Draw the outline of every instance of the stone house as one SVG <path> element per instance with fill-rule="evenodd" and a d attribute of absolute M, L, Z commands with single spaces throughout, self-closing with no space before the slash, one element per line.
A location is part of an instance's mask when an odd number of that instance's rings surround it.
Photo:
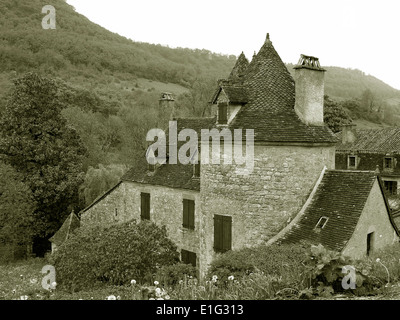
<path fill-rule="evenodd" d="M 190 128 L 199 133 L 204 129 L 253 131 L 254 168 L 246 174 L 236 174 L 243 164 L 229 163 L 172 164 L 167 161 L 161 165 L 149 165 L 145 157 L 125 174 L 119 183 L 81 212 L 81 227 L 97 224 L 107 224 L 134 219 L 149 219 L 158 224 L 166 226 L 170 237 L 177 245 L 183 261 L 199 267 L 200 275 L 204 275 L 210 262 L 218 253 L 240 248 L 284 240 L 282 230 L 311 228 L 307 225 L 295 224 L 312 214 L 315 226 L 321 218 L 325 225 L 313 240 L 321 241 L 332 231 L 343 228 L 348 231 L 337 241 L 352 241 L 347 250 L 361 255 L 369 252 L 363 245 L 368 242 L 370 247 L 378 248 L 392 242 L 398 236 L 389 214 L 379 180 L 375 174 L 355 171 L 348 176 L 341 172 L 335 172 L 335 147 L 338 139 L 323 122 L 324 70 L 319 63 L 318 58 L 302 55 L 295 69 L 294 80 L 279 56 L 268 35 L 263 45 L 250 62 L 241 54 L 227 80 L 220 80 L 211 98 L 212 117 L 206 118 L 176 119 L 178 129 Z M 341 184 L 347 177 L 358 182 L 363 192 L 358 196 L 356 188 L 347 188 L 346 197 L 340 197 Z M 340 215 L 330 209 L 338 205 L 330 195 L 333 191 L 338 192 L 337 196 L 340 200 Z M 324 211 L 315 210 L 316 199 L 324 195 Z M 351 208 L 352 219 L 342 219 L 347 213 L 346 208 Z M 294 234 L 285 241 L 300 238 Z M 327 180 L 333 189 L 324 188 Z M 206 152 L 201 142 L 200 154 Z M 346 225 L 351 220 L 351 226 Z"/>
<path fill-rule="evenodd" d="M 382 179 L 391 208 L 395 210 L 400 209 L 398 198 L 400 183 L 400 166 L 398 162 L 400 159 L 400 128 L 394 127 L 378 129 L 357 129 L 355 125 L 345 125 L 340 133 L 337 134 L 339 141 L 336 147 L 336 153 L 335 160 L 337 169 L 350 170 L 366 170 L 377 171 Z"/>

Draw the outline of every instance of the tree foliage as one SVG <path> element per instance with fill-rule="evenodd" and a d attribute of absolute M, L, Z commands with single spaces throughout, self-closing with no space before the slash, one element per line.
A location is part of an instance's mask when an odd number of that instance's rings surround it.
<path fill-rule="evenodd" d="M 45 235 L 56 231 L 63 219 L 70 210 L 69 206 L 76 201 L 78 187 L 83 180 L 82 163 L 85 150 L 75 129 L 68 125 L 61 115 L 61 111 L 64 106 L 60 98 L 59 88 L 54 80 L 45 78 L 33 73 L 29 73 L 15 81 L 15 88 L 5 109 L 0 120 L 0 153 L 4 161 L 21 173 L 24 181 L 29 187 L 38 206 L 35 215 L 36 233 Z"/>
<path fill-rule="evenodd" d="M 332 100 L 326 94 L 324 97 L 324 121 L 328 126 L 334 133 L 341 131 L 341 125 L 348 124 L 352 121 L 347 113 L 343 108 L 341 104 Z"/>
<path fill-rule="evenodd" d="M 36 205 L 31 191 L 27 185 L 22 182 L 22 177 L 14 168 L 1 162 L 0 163 L 0 243 L 23 244 L 29 243 L 33 235 L 32 222 L 33 224 L 33 215 Z"/>

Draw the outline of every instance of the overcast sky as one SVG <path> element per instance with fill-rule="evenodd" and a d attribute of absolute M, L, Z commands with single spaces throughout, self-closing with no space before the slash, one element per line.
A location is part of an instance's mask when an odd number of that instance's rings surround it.
<path fill-rule="evenodd" d="M 258 51 L 264 42 L 267 32 L 279 55 L 285 63 L 297 63 L 301 53 L 318 57 L 322 66 L 335 66 L 360 70 L 376 77 L 395 88 L 400 90 L 400 0 L 382 0 L 378 1 L 364 0 L 273 0 L 203 0 L 199 1 L 183 0 L 67 0 L 77 11 L 96 23 L 111 31 L 136 41 L 167 45 L 171 47 L 181 47 L 205 49 L 218 53 L 238 55 L 243 51 L 250 61 L 254 51 Z"/>

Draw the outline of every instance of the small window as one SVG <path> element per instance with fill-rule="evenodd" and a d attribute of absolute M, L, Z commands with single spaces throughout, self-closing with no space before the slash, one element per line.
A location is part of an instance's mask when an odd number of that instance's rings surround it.
<path fill-rule="evenodd" d="M 183 202 L 183 227 L 186 228 L 191 229 L 195 229 L 195 223 L 194 219 L 195 213 L 195 202 L 192 200 L 184 199 Z"/>
<path fill-rule="evenodd" d="M 141 219 L 144 220 L 150 220 L 150 194 L 148 193 L 141 193 Z"/>
<path fill-rule="evenodd" d="M 369 254 L 371 253 L 373 249 L 374 233 L 375 232 L 372 232 L 367 234 L 367 255 L 371 255 Z"/>
<path fill-rule="evenodd" d="M 218 106 L 218 123 L 221 124 L 227 124 L 227 103 L 219 103 Z"/>
<path fill-rule="evenodd" d="M 348 168 L 355 169 L 357 167 L 356 156 L 348 156 Z"/>
<path fill-rule="evenodd" d="M 315 227 L 317 229 L 323 229 L 325 226 L 329 218 L 325 217 L 321 217 L 317 223 Z"/>
<path fill-rule="evenodd" d="M 396 195 L 397 193 L 397 181 L 384 181 L 384 185 L 386 190 L 388 194 L 392 195 Z"/>
<path fill-rule="evenodd" d="M 184 250 L 182 248 L 181 253 L 181 260 L 183 263 L 190 264 L 195 267 L 196 267 L 196 262 L 197 258 L 196 253 L 190 251 Z"/>
<path fill-rule="evenodd" d="M 385 157 L 384 160 L 384 169 L 390 169 L 394 168 L 394 162 L 392 157 Z"/>

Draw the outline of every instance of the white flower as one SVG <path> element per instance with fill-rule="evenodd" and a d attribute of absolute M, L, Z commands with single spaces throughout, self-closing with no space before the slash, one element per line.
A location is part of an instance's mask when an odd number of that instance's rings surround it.
<path fill-rule="evenodd" d="M 26 295 L 22 296 L 19 298 L 22 300 L 28 300 L 28 296 Z"/>
<path fill-rule="evenodd" d="M 149 298 L 149 300 L 156 300 L 153 298 Z"/>
<path fill-rule="evenodd" d="M 136 284 L 136 280 L 131 280 L 131 284 L 134 285 Z"/>
<path fill-rule="evenodd" d="M 159 282 L 158 281 L 154 281 L 154 285 L 157 285 L 155 286 L 159 285 Z"/>
<path fill-rule="evenodd" d="M 56 282 L 52 282 L 50 287 L 51 289 L 55 289 L 57 285 L 57 283 Z"/>
<path fill-rule="evenodd" d="M 167 294 L 165 297 L 166 300 L 169 300 L 170 298 L 169 294 L 168 296 Z"/>
<path fill-rule="evenodd" d="M 37 279 L 35 278 L 31 279 L 30 278 L 30 283 L 34 284 L 37 283 Z"/>
<path fill-rule="evenodd" d="M 215 282 L 217 281 L 218 277 L 215 275 L 212 276 L 212 281 Z"/>
<path fill-rule="evenodd" d="M 116 297 L 113 295 L 111 295 L 107 297 L 107 300 L 116 300 Z"/>
<path fill-rule="evenodd" d="M 160 297 L 158 298 L 156 299 L 158 300 L 165 300 L 161 297 Z"/>
<path fill-rule="evenodd" d="M 378 258 L 377 257 L 376 262 L 380 262 L 380 258 Z"/>
<path fill-rule="evenodd" d="M 232 275 L 228 277 L 228 280 L 232 281 L 233 279 L 234 281 L 234 275 L 233 277 Z"/>

